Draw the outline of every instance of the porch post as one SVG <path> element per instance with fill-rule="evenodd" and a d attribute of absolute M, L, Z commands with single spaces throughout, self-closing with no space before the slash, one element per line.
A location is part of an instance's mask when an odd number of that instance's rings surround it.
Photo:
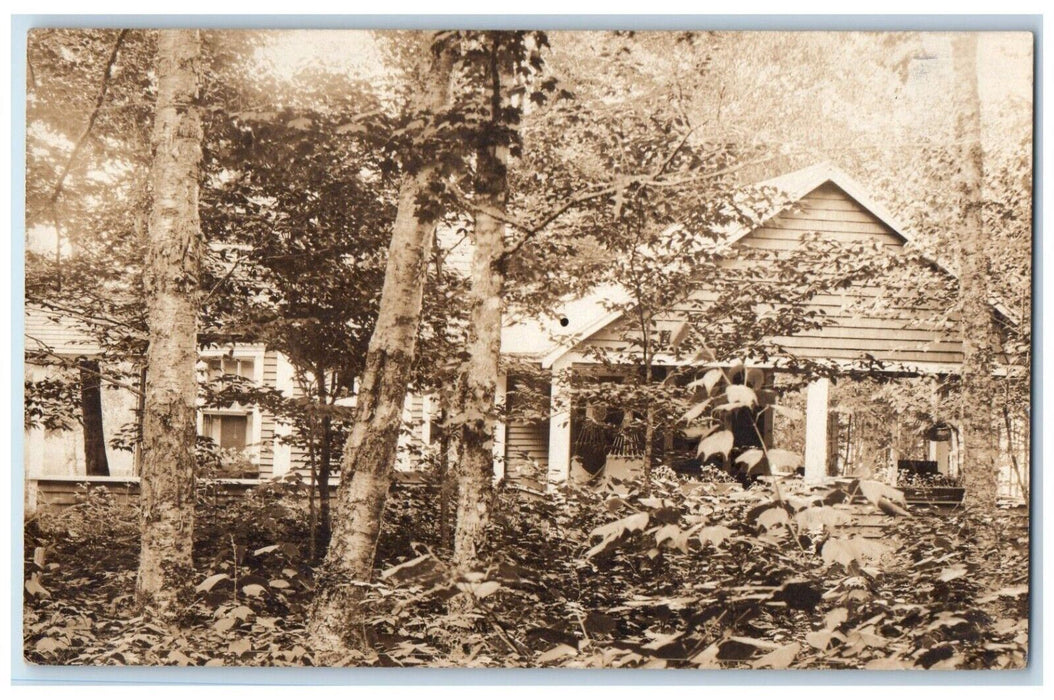
<path fill-rule="evenodd" d="M 804 476 L 806 481 L 814 482 L 823 480 L 827 475 L 828 423 L 828 409 L 829 381 L 826 377 L 811 381 L 807 388 L 806 409 L 806 432 L 804 462 Z"/>
<path fill-rule="evenodd" d="M 549 489 L 566 482 L 569 477 L 571 441 L 570 437 L 571 399 L 571 389 L 568 375 L 571 365 L 570 357 L 557 359 L 552 366 L 550 410 L 550 423 L 548 453 L 548 467 L 547 480 Z"/>
<path fill-rule="evenodd" d="M 500 372 L 497 380 L 495 400 L 497 415 L 494 427 L 493 444 L 493 456 L 494 480 L 499 481 L 505 477 L 506 432 L 505 406 L 507 387 L 507 376 L 506 372 Z"/>

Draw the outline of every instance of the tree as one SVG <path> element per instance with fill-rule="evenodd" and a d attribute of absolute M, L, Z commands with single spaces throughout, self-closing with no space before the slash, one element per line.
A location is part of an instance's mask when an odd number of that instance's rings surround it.
<path fill-rule="evenodd" d="M 509 196 L 507 171 L 510 153 L 519 154 L 518 127 L 527 104 L 544 101 L 546 94 L 531 84 L 543 65 L 540 53 L 549 43 L 542 32 L 466 32 L 461 38 L 461 60 L 459 66 L 470 86 L 465 92 L 470 156 L 474 161 L 474 172 L 470 172 L 473 257 L 470 274 L 468 335 L 465 361 L 460 376 L 457 420 L 460 424 L 460 457 L 458 473 L 458 501 L 454 549 L 454 557 L 459 566 L 470 568 L 476 564 L 488 520 L 494 456 L 495 397 L 499 372 L 502 317 L 506 270 L 506 209 Z"/>
<path fill-rule="evenodd" d="M 977 73 L 977 34 L 960 32 L 953 39 L 953 59 L 960 90 L 954 133 L 959 144 L 958 182 L 961 223 L 958 235 L 959 297 L 962 319 L 963 366 L 962 371 L 962 416 L 965 456 L 964 476 L 968 503 L 987 508 L 994 508 L 997 494 L 997 471 L 992 404 L 993 391 L 992 374 L 995 343 L 989 294 L 990 263 L 986 248 L 982 186 L 984 175 Z"/>
<path fill-rule="evenodd" d="M 452 57 L 439 36 L 420 50 L 415 78 L 420 89 L 411 102 L 411 117 L 426 123 L 412 141 L 414 157 L 404 161 L 381 298 L 357 398 L 355 417 L 344 451 L 341 484 L 338 490 L 331 541 L 319 579 L 317 599 L 312 609 L 309 632 L 322 649 L 341 649 L 357 631 L 364 583 L 370 579 L 382 512 L 392 474 L 403 407 L 411 374 L 420 323 L 425 274 L 436 223 L 442 213 L 433 202 L 434 181 L 443 164 L 430 137 L 440 128 L 449 100 Z"/>
<path fill-rule="evenodd" d="M 337 404 L 354 395 L 354 380 L 362 373 L 383 280 L 388 228 L 394 215 L 394 178 L 384 173 L 385 154 L 356 116 L 382 110 L 371 90 L 345 76 L 307 70 L 280 84 L 258 78 L 251 67 L 242 65 L 226 81 L 231 87 L 222 96 L 225 109 L 208 144 L 206 168 L 210 183 L 202 222 L 218 259 L 214 285 L 202 313 L 213 335 L 263 344 L 287 357 L 306 395 L 303 399 L 270 395 L 253 386 L 224 386 L 216 397 L 220 402 L 259 403 L 293 426 L 297 445 L 307 451 L 319 505 L 317 542 L 324 547 L 330 535 L 330 478 L 339 463 L 349 409 Z"/>
<path fill-rule="evenodd" d="M 81 419 L 82 423 L 86 474 L 98 476 L 109 476 L 103 421 L 101 394 L 102 383 L 99 361 L 90 359 L 82 359 L 80 363 L 81 403 Z"/>
<path fill-rule="evenodd" d="M 150 336 L 147 356 L 141 485 L 141 553 L 136 588 L 137 598 L 167 616 L 173 615 L 192 569 L 197 380 L 196 376 L 198 288 L 202 245 L 198 209 L 198 187 L 202 134 L 199 98 L 202 42 L 198 30 L 164 30 L 159 33 L 157 59 L 158 93 L 152 143 L 154 156 L 151 168 L 152 201 L 145 281 Z"/>

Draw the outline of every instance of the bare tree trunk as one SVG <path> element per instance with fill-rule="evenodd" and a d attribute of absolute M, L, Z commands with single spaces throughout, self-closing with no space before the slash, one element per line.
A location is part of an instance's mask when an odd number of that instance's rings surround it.
<path fill-rule="evenodd" d="M 962 395 L 963 409 L 964 479 L 967 504 L 984 507 L 995 507 L 997 493 L 997 468 L 993 409 L 992 356 L 994 345 L 993 319 L 989 301 L 990 260 L 986 246 L 982 215 L 983 189 L 983 161 L 977 76 L 977 34 L 964 32 L 952 39 L 956 78 L 961 90 L 956 123 L 956 137 L 960 145 L 960 202 L 962 220 L 958 237 L 960 300 L 963 340 Z"/>
<path fill-rule="evenodd" d="M 98 361 L 86 359 L 80 362 L 81 408 L 86 474 L 90 476 L 109 476 L 108 462 L 106 452 L 101 396 L 100 366 Z"/>
<path fill-rule="evenodd" d="M 202 132 L 198 105 L 201 40 L 197 30 L 162 30 L 159 36 L 157 64 L 158 92 L 153 138 L 152 188 L 153 202 L 149 226 L 146 283 L 149 330 L 141 489 L 141 554 L 136 590 L 137 598 L 166 616 L 172 614 L 192 571 L 192 542 L 194 519 L 194 480 L 196 425 L 196 320 L 201 240 L 198 207 L 198 185 Z"/>
<path fill-rule="evenodd" d="M 332 452 L 332 418 L 328 413 L 323 415 L 321 429 L 321 439 L 317 479 L 319 504 L 318 517 L 319 528 L 317 534 L 319 546 L 317 550 L 323 554 L 330 537 L 331 529 L 330 491 L 329 486 L 331 474 Z M 318 373 L 319 401 L 324 411 L 328 405 L 328 391 L 325 371 L 319 367 Z"/>
<path fill-rule="evenodd" d="M 444 550 L 449 550 L 451 546 L 450 510 L 451 492 L 450 456 L 453 449 L 452 441 L 446 423 L 449 413 L 449 398 L 445 390 L 439 393 L 440 408 L 439 414 L 443 427 L 439 439 L 438 458 L 438 483 L 439 513 L 438 534 L 440 547 Z"/>
<path fill-rule="evenodd" d="M 308 627 L 313 643 L 320 649 L 341 650 L 352 640 L 362 644 L 360 602 L 372 571 L 382 514 L 393 471 L 402 415 L 420 322 L 425 273 L 433 237 L 434 215 L 420 210 L 418 199 L 427 192 L 437 166 L 430 160 L 413 173 L 405 175 L 401 185 L 377 321 L 370 343 L 356 405 L 355 419 L 345 446 L 330 544 L 318 581 L 317 592 Z M 425 88 L 418 95 L 419 112 L 436 114 L 448 106 L 452 60 L 448 52 L 430 53 L 429 67 L 423 74 Z"/>
<path fill-rule="evenodd" d="M 476 565 L 488 522 L 494 470 L 495 399 L 499 372 L 502 302 L 505 276 L 501 260 L 505 251 L 503 222 L 495 215 L 504 212 L 507 206 L 507 147 L 498 143 L 477 149 L 476 160 L 475 203 L 479 206 L 474 223 L 474 245 L 469 296 L 470 312 L 467 362 L 464 371 L 461 413 L 462 427 L 461 456 L 458 473 L 458 499 L 453 560 L 459 567 L 470 568 Z M 491 61 L 489 86 L 492 121 L 496 128 L 501 102 L 501 81 L 496 56 Z"/>

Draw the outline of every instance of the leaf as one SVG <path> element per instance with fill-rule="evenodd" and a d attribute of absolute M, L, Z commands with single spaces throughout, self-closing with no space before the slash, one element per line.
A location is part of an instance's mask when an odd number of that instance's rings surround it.
<path fill-rule="evenodd" d="M 689 534 L 687 531 L 682 531 L 681 528 L 674 524 L 667 524 L 657 530 L 655 534 L 656 545 L 660 546 L 668 540 L 672 546 L 687 554 L 688 550 L 687 542 Z"/>
<path fill-rule="evenodd" d="M 253 610 L 247 606 L 241 605 L 231 610 L 228 614 L 230 616 L 244 621 L 254 614 Z"/>
<path fill-rule="evenodd" d="M 230 630 L 237 624 L 238 620 L 235 616 L 229 615 L 218 620 L 213 626 L 214 629 L 219 632 L 224 633 Z"/>
<path fill-rule="evenodd" d="M 938 578 L 941 582 L 947 582 L 964 576 L 968 573 L 966 567 L 962 565 L 955 565 L 944 569 L 943 569 Z"/>
<path fill-rule="evenodd" d="M 432 574 L 436 568 L 436 564 L 431 554 L 425 554 L 418 557 L 389 568 L 382 572 L 381 577 L 384 580 L 391 579 L 396 582 L 403 582 L 422 577 Z"/>
<path fill-rule="evenodd" d="M 45 589 L 34 574 L 30 579 L 25 582 L 25 590 L 31 595 L 36 597 L 45 598 L 51 597 L 50 592 Z"/>
<path fill-rule="evenodd" d="M 789 518 L 785 509 L 780 506 L 767 509 L 758 516 L 757 524 L 769 531 L 777 525 L 785 524 L 789 523 Z"/>
<path fill-rule="evenodd" d="M 808 530 L 820 529 L 824 527 L 832 530 L 838 526 L 844 524 L 850 520 L 849 516 L 844 512 L 828 506 L 807 507 L 795 514 L 795 519 L 801 529 Z"/>
<path fill-rule="evenodd" d="M 764 384 L 765 374 L 763 370 L 755 368 L 750 368 L 745 371 L 744 378 L 744 385 L 748 386 L 756 390 L 760 390 Z"/>
<path fill-rule="evenodd" d="M 789 667 L 796 657 L 800 650 L 800 645 L 796 642 L 785 645 L 762 656 L 752 662 L 751 666 L 756 669 L 762 668 L 785 669 Z"/>
<path fill-rule="evenodd" d="M 743 385 L 729 385 L 726 389 L 726 395 L 728 403 L 737 406 L 754 407 L 757 403 L 757 398 L 754 390 L 747 386 Z"/>
<path fill-rule="evenodd" d="M 710 400 L 708 399 L 696 405 L 686 412 L 682 419 L 686 423 L 690 423 L 704 413 L 710 404 Z"/>
<path fill-rule="evenodd" d="M 839 632 L 828 630 L 809 632 L 805 637 L 806 642 L 811 646 L 821 651 L 827 650 L 832 640 L 837 639 L 844 643 L 847 638 Z"/>
<path fill-rule="evenodd" d="M 710 424 L 686 427 L 681 432 L 686 439 L 701 439 L 713 433 L 720 426 L 714 422 Z"/>
<path fill-rule="evenodd" d="M 457 585 L 460 590 L 470 593 L 479 599 L 485 598 L 500 589 L 501 585 L 498 581 L 489 580 L 477 583 L 458 583 Z"/>
<path fill-rule="evenodd" d="M 46 551 L 44 547 L 38 547 L 40 546 L 34 548 L 33 559 L 33 563 L 37 568 L 42 569 L 45 567 L 45 553 Z"/>
<path fill-rule="evenodd" d="M 537 663 L 546 663 L 570 656 L 575 656 L 579 653 L 576 648 L 566 644 L 560 644 L 540 655 L 537 659 Z"/>
<path fill-rule="evenodd" d="M 863 668 L 867 670 L 904 670 L 911 667 L 910 662 L 898 657 L 878 657 L 865 664 Z"/>
<path fill-rule="evenodd" d="M 282 589 L 289 588 L 290 586 L 289 582 L 285 580 L 281 579 L 276 579 L 269 581 L 270 588 Z"/>
<path fill-rule="evenodd" d="M 748 471 L 752 469 L 758 465 L 765 455 L 764 450 L 753 448 L 745 451 L 736 458 L 736 463 L 744 464 Z"/>
<path fill-rule="evenodd" d="M 313 122 L 309 118 L 301 117 L 290 121 L 285 125 L 289 128 L 293 128 L 299 130 L 306 130 L 311 128 Z"/>
<path fill-rule="evenodd" d="M 696 455 L 705 461 L 713 454 L 721 454 L 727 457 L 734 444 L 734 434 L 729 430 L 723 430 L 712 434 L 700 441 Z"/>
<path fill-rule="evenodd" d="M 734 530 L 722 525 L 703 527 L 698 533 L 699 542 L 704 545 L 710 543 L 716 546 L 719 545 L 734 534 Z"/>
<path fill-rule="evenodd" d="M 848 610 L 844 607 L 839 607 L 830 611 L 825 615 L 824 620 L 826 629 L 833 630 L 848 620 Z"/>
<path fill-rule="evenodd" d="M 196 587 L 196 592 L 209 592 L 217 583 L 230 578 L 227 573 L 221 573 L 210 576 Z"/>
<path fill-rule="evenodd" d="M 180 666 L 189 666 L 194 665 L 192 659 L 179 650 L 171 650 L 167 657 L 168 661 L 174 662 Z"/>
<path fill-rule="evenodd" d="M 869 501 L 876 506 L 879 506 L 880 499 L 886 498 L 896 504 L 903 506 L 907 505 L 903 492 L 884 483 L 872 480 L 860 480 L 859 487 L 861 494 Z"/>
<path fill-rule="evenodd" d="M 67 644 L 59 640 L 48 637 L 42 637 L 35 645 L 35 649 L 40 652 L 49 653 L 67 648 Z"/>
<path fill-rule="evenodd" d="M 888 515 L 893 515 L 905 517 L 912 517 L 911 513 L 902 507 L 885 497 L 881 497 L 878 501 L 877 506 L 882 512 Z"/>
<path fill-rule="evenodd" d="M 688 384 L 688 388 L 694 388 L 698 386 L 704 386 L 708 395 L 712 393 L 713 389 L 723 378 L 723 372 L 719 369 L 711 369 L 705 373 L 703 377 Z"/>
<path fill-rule="evenodd" d="M 251 642 L 245 638 L 240 638 L 231 642 L 228 648 L 228 652 L 240 655 L 251 650 Z"/>
<path fill-rule="evenodd" d="M 242 591 L 247 595 L 254 597 L 258 597 L 264 593 L 266 589 L 262 586 L 254 583 L 242 587 Z"/>
<path fill-rule="evenodd" d="M 649 514 L 646 512 L 639 512 L 616 521 L 597 527 L 590 533 L 590 537 L 605 537 L 612 535 L 618 538 L 627 532 L 632 532 L 641 530 L 646 527 L 649 521 Z"/>
<path fill-rule="evenodd" d="M 259 556 L 263 554 L 268 553 L 275 551 L 279 549 L 279 545 L 277 544 L 268 546 L 262 547 L 254 551 L 253 554 L 255 556 Z"/>
<path fill-rule="evenodd" d="M 782 449 L 775 448 L 769 449 L 767 454 L 770 470 L 774 473 L 790 473 L 797 469 L 802 463 L 802 458 L 797 453 Z"/>

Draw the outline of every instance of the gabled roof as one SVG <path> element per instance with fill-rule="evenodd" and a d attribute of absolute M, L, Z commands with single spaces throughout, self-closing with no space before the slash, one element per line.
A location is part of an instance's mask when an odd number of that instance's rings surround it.
<path fill-rule="evenodd" d="M 502 353 L 539 358 L 543 367 L 547 368 L 585 339 L 620 318 L 622 314 L 611 309 L 611 305 L 622 303 L 630 297 L 625 290 L 615 285 L 604 285 L 585 297 L 560 305 L 550 314 L 544 314 L 534 318 L 516 320 L 502 329 Z M 733 229 L 717 246 L 727 248 L 745 237 L 817 188 L 828 183 L 835 185 L 870 212 L 904 241 L 923 251 L 907 228 L 900 224 L 887 208 L 873 198 L 862 185 L 842 170 L 826 161 L 755 184 L 759 187 L 775 187 L 789 197 L 775 206 L 772 211 L 760 217 L 762 224 Z M 955 272 L 932 256 L 923 253 L 921 257 L 953 277 L 957 277 Z M 1016 318 L 996 298 L 989 302 L 1007 318 L 1016 323 Z M 566 327 L 556 326 L 561 318 L 569 319 Z"/>

